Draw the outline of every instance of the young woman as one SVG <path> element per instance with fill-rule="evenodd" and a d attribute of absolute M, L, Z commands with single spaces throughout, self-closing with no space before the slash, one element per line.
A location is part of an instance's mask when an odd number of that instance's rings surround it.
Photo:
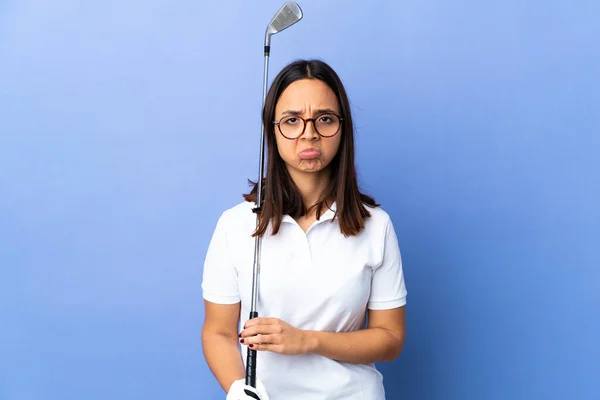
<path fill-rule="evenodd" d="M 257 376 L 271 400 L 315 400 L 336 399 L 385 400 L 382 377 L 373 362 L 392 361 L 399 356 L 404 345 L 406 291 L 398 242 L 390 217 L 373 199 L 359 191 L 354 160 L 354 134 L 349 102 L 341 81 L 335 71 L 323 61 L 301 60 L 286 66 L 276 77 L 269 91 L 263 112 L 268 151 L 263 203 L 258 230 L 254 211 L 256 197 L 256 184 L 242 203 L 224 212 L 219 219 L 206 256 L 202 286 L 205 303 L 205 319 L 202 335 L 204 354 L 210 369 L 225 391 L 230 393 L 244 385 L 246 345 L 257 350 Z M 253 263 L 254 235 L 262 235 L 259 318 L 247 320 L 250 309 Z"/>

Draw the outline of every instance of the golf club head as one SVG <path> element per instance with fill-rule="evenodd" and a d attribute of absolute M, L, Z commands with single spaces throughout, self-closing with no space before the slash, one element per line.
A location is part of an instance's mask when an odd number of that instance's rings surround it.
<path fill-rule="evenodd" d="M 270 46 L 270 39 L 271 35 L 275 34 L 287 28 L 300 20 L 303 16 L 301 8 L 294 2 L 286 2 L 275 15 L 270 22 L 266 30 L 265 41 L 265 46 Z"/>

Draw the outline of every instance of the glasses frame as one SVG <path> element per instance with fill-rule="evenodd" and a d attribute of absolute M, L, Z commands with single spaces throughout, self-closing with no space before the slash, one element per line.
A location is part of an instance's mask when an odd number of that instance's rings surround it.
<path fill-rule="evenodd" d="M 314 131 L 320 136 L 324 138 L 329 138 L 333 137 L 338 134 L 342 127 L 342 121 L 345 119 L 339 115 L 335 113 L 328 112 L 324 112 L 312 118 L 304 118 L 300 116 L 293 115 L 280 118 L 280 120 L 271 122 L 276 125 L 281 135 L 285 138 L 289 140 L 295 140 L 301 137 L 304 133 L 306 129 L 308 121 L 312 121 Z M 331 115 L 336 116 L 339 120 L 339 126 L 336 132 L 332 135 L 326 136 L 320 133 L 316 127 L 315 120 L 325 115 Z M 302 120 L 304 124 L 302 132 L 297 136 L 293 138 L 288 137 L 281 131 L 280 122 L 287 118 L 298 118 Z"/>

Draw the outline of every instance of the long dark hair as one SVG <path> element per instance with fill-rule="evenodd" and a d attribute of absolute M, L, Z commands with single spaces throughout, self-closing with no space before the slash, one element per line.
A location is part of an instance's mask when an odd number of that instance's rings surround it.
<path fill-rule="evenodd" d="M 263 189 L 264 200 L 259 213 L 259 224 L 253 236 L 263 236 L 271 220 L 274 235 L 279 231 L 283 215 L 287 214 L 294 218 L 298 218 L 316 209 L 317 216 L 321 215 L 323 207 L 327 207 L 326 201 L 333 199 L 336 203 L 335 215 L 338 219 L 341 232 L 345 237 L 356 235 L 364 228 L 366 219 L 370 216 L 370 212 L 366 209 L 365 204 L 372 207 L 379 206 L 373 198 L 359 191 L 354 156 L 354 131 L 349 102 L 345 89 L 337 73 L 325 62 L 318 60 L 298 60 L 288 65 L 276 76 L 267 94 L 262 117 L 265 129 L 267 148 L 267 163 Z M 313 207 L 307 210 L 299 191 L 278 152 L 273 121 L 278 100 L 283 91 L 292 83 L 302 79 L 318 79 L 327 84 L 334 92 L 340 105 L 342 117 L 341 139 L 338 151 L 328 167 L 331 172 L 331 181 L 322 196 Z M 253 188 L 250 193 L 244 195 L 245 201 L 256 202 L 257 192 L 257 183 L 249 181 Z"/>

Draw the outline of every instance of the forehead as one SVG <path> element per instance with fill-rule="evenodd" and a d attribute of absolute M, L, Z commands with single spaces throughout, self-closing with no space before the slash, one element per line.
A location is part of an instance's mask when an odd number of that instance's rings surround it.
<path fill-rule="evenodd" d="M 286 110 L 309 111 L 313 109 L 331 109 L 339 111 L 338 102 L 335 94 L 329 86 L 321 80 L 315 79 L 302 79 L 292 83 L 283 91 L 278 100 L 275 112 L 280 113 Z"/>

